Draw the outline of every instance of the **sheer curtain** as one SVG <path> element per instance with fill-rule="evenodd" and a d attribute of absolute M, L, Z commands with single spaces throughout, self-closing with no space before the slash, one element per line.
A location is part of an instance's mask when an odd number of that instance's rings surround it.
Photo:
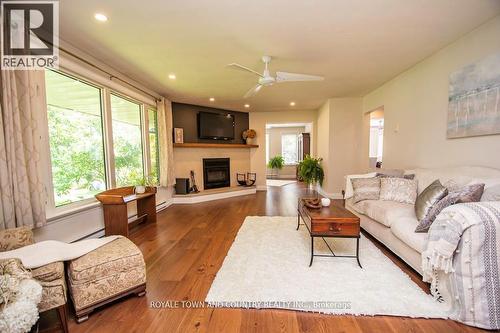
<path fill-rule="evenodd" d="M 159 150 L 160 164 L 160 186 L 172 186 L 175 182 L 174 176 L 173 153 L 173 132 L 172 109 L 171 102 L 163 97 L 161 100 L 157 102 L 158 125 L 159 131 L 159 144 L 160 152 Z"/>
<path fill-rule="evenodd" d="M 42 143 L 41 137 L 44 115 L 46 111 L 44 71 L 14 70 L 2 70 L 0 84 L 1 88 L 0 109 L 0 229 L 4 229 L 22 226 L 39 227 L 47 223 L 45 211 L 46 200 L 43 182 L 40 155 Z"/>

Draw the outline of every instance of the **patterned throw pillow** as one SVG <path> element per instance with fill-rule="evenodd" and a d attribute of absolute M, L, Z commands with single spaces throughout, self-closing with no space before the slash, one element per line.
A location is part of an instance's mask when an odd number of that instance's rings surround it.
<path fill-rule="evenodd" d="M 415 230 L 415 232 L 428 232 L 429 228 L 441 211 L 447 207 L 457 203 L 474 202 L 478 202 L 483 194 L 484 184 L 471 184 L 473 185 L 466 186 L 462 188 L 458 188 L 458 186 L 454 192 L 449 191 L 449 194 L 435 204 L 429 211 L 425 218 L 421 220 Z M 474 201 L 466 201 L 468 200 L 476 200 Z"/>
<path fill-rule="evenodd" d="M 425 218 L 420 221 L 415 230 L 415 232 L 427 232 L 439 213 L 447 207 L 457 203 L 461 196 L 461 192 L 452 192 L 447 195 L 432 206 Z"/>
<path fill-rule="evenodd" d="M 356 178 L 350 179 L 353 187 L 353 202 L 356 203 L 365 200 L 378 200 L 380 193 L 380 185 L 381 181 L 380 178 L 373 177 L 371 178 Z"/>
<path fill-rule="evenodd" d="M 414 204 L 417 196 L 417 181 L 408 179 L 400 178 L 381 178 L 380 200 L 389 201 L 394 201 L 403 203 Z"/>
<path fill-rule="evenodd" d="M 473 184 L 467 186 L 460 191 L 462 194 L 459 200 L 458 199 L 458 203 L 478 202 L 480 201 L 484 191 L 485 185 L 486 184 Z"/>

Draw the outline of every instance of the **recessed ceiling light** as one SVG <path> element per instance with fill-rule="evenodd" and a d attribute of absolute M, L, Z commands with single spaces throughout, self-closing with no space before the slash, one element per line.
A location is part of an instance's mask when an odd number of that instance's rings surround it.
<path fill-rule="evenodd" d="M 169 79 L 174 80 L 176 79 L 176 75 L 172 73 L 173 74 L 169 74 L 168 77 Z"/>
<path fill-rule="evenodd" d="M 245 104 L 244 106 L 245 108 L 249 108 L 251 106 L 249 104 Z"/>
<path fill-rule="evenodd" d="M 209 100 L 210 102 L 214 102 L 215 100 L 215 98 L 214 97 L 210 97 Z"/>
<path fill-rule="evenodd" d="M 290 106 L 295 106 L 296 103 L 292 101 L 291 103 L 290 101 Z"/>
<path fill-rule="evenodd" d="M 102 22 L 106 22 L 108 19 L 109 18 L 105 15 L 101 13 L 96 13 L 94 16 L 95 19 Z"/>

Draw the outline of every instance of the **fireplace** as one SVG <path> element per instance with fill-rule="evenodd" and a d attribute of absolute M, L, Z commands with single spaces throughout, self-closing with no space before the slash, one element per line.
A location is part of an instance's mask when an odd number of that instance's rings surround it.
<path fill-rule="evenodd" d="M 230 158 L 209 158 L 207 159 L 203 159 L 203 171 L 204 189 L 209 189 L 225 187 L 230 187 Z"/>

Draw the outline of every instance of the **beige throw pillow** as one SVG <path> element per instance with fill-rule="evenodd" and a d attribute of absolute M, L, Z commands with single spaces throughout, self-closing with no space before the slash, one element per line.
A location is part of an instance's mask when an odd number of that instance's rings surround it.
<path fill-rule="evenodd" d="M 380 178 L 355 178 L 351 180 L 353 188 L 353 202 L 356 203 L 365 200 L 378 200 L 380 192 Z"/>
<path fill-rule="evenodd" d="M 400 178 L 381 178 L 380 200 L 401 202 L 402 203 L 414 204 L 417 196 L 417 182 L 416 180 Z"/>

